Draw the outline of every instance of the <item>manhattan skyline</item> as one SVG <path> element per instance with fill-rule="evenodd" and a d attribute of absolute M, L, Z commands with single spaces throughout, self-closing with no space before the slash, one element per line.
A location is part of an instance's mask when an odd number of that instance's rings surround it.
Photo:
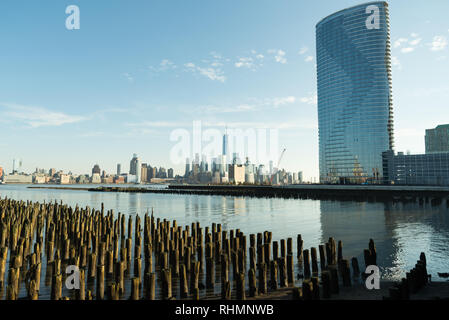
<path fill-rule="evenodd" d="M 179 128 L 191 130 L 193 121 L 198 120 L 224 132 L 226 126 L 244 128 L 279 128 L 279 147 L 287 149 L 281 166 L 290 171 L 303 171 L 306 182 L 318 176 L 318 125 L 316 100 L 315 25 L 319 20 L 337 11 L 363 2 L 346 0 L 311 3 L 292 1 L 273 2 L 263 1 L 233 4 L 222 2 L 191 4 L 174 1 L 155 4 L 137 1 L 130 6 L 123 3 L 68 1 L 45 4 L 6 1 L 0 5 L 0 33 L 3 43 L 0 83 L 0 165 L 10 172 L 13 159 L 23 159 L 23 171 L 33 172 L 35 168 L 57 168 L 78 173 L 88 172 L 95 162 L 108 172 L 114 172 L 117 163 L 127 164 L 130 154 L 137 153 L 152 165 L 174 167 L 176 175 L 183 172 L 184 164 L 172 165 L 169 160 L 170 148 L 176 143 L 169 140 L 170 132 Z M 425 4 L 415 1 L 404 3 L 390 1 L 392 60 L 395 150 L 424 153 L 424 131 L 446 122 L 449 93 L 449 85 L 447 80 L 449 24 L 446 18 L 449 4 L 443 0 Z M 71 4 L 79 5 L 81 15 L 81 29 L 68 31 L 65 27 L 65 7 Z"/>

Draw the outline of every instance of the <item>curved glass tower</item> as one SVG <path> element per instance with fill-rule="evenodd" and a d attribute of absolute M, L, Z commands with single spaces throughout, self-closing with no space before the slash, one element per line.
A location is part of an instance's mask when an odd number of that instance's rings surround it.
<path fill-rule="evenodd" d="M 388 4 L 384 2 L 370 2 L 337 12 L 321 20 L 316 26 L 317 68 L 320 179 L 321 183 L 376 183 L 382 181 L 382 152 L 393 148 L 393 113 L 392 104 L 390 46 Z"/>

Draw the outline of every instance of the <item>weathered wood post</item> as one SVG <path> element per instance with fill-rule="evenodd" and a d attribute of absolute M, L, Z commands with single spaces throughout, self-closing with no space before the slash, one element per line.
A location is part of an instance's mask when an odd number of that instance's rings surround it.
<path fill-rule="evenodd" d="M 331 297 L 331 287 L 330 272 L 326 270 L 327 271 L 322 271 L 321 275 L 321 279 L 323 292 L 323 298 L 326 299 L 327 299 Z"/>
<path fill-rule="evenodd" d="M 259 293 L 264 294 L 268 293 L 267 292 L 267 286 L 266 269 L 267 269 L 265 264 L 263 263 L 259 265 Z"/>
<path fill-rule="evenodd" d="M 213 258 L 207 258 L 206 261 L 206 288 L 211 289 L 215 288 L 214 287 L 215 277 L 215 273 L 214 262 Z"/>
<path fill-rule="evenodd" d="M 335 265 L 331 265 L 333 266 L 329 266 L 328 269 L 330 273 L 330 277 L 331 291 L 332 294 L 338 294 L 339 292 L 339 284 L 338 275 L 338 271 Z"/>
<path fill-rule="evenodd" d="M 139 291 L 140 287 L 140 278 L 135 277 L 131 279 L 131 291 L 132 293 L 130 298 L 132 299 L 130 300 L 140 300 L 140 295 Z"/>
<path fill-rule="evenodd" d="M 179 285 L 180 291 L 180 295 L 181 299 L 183 299 L 187 298 L 188 294 L 188 284 L 186 270 L 184 263 L 180 268 L 180 278 L 179 276 L 180 282 L 180 287 Z"/>
<path fill-rule="evenodd" d="M 145 276 L 146 283 L 145 286 L 145 299 L 148 300 L 155 300 L 155 291 L 156 277 L 154 273 L 146 273 Z"/>
<path fill-rule="evenodd" d="M 290 286 L 294 286 L 294 279 L 295 281 L 294 274 L 293 256 L 294 255 L 290 254 L 288 255 L 287 256 L 287 277 L 288 283 Z"/>
<path fill-rule="evenodd" d="M 97 286 L 97 290 L 96 297 L 97 295 L 97 300 L 103 300 L 104 298 L 104 284 L 105 270 L 104 265 L 101 265 L 97 267 L 97 278 L 96 282 Z"/>
<path fill-rule="evenodd" d="M 300 262 L 301 264 L 303 257 L 303 243 L 302 236 L 303 235 L 299 234 L 297 236 L 297 256 L 298 262 Z"/>
<path fill-rule="evenodd" d="M 310 253 L 311 253 L 312 269 L 312 273 L 315 277 L 318 273 L 318 266 L 317 255 L 317 251 L 315 247 L 312 247 Z"/>
<path fill-rule="evenodd" d="M 253 268 L 251 268 L 248 273 L 249 289 L 249 296 L 251 297 L 255 297 L 257 294 L 256 276 L 255 269 Z"/>
<path fill-rule="evenodd" d="M 172 297 L 172 293 L 171 270 L 169 269 L 163 269 L 162 272 L 162 291 L 163 299 L 169 299 Z"/>
<path fill-rule="evenodd" d="M 306 249 L 304 250 L 303 251 L 303 260 L 304 274 L 304 278 L 306 279 L 310 278 L 310 264 L 309 255 L 309 251 L 310 250 Z"/>
<path fill-rule="evenodd" d="M 311 280 L 309 279 L 305 279 L 302 284 L 302 289 L 303 299 L 306 300 L 312 300 L 313 298 L 313 284 Z"/>
<path fill-rule="evenodd" d="M 236 298 L 239 300 L 246 300 L 245 287 L 245 274 L 243 273 L 239 273 L 237 277 L 237 283 Z"/>
<path fill-rule="evenodd" d="M 278 266 L 276 261 L 271 261 L 270 272 L 270 286 L 272 290 L 277 290 L 278 288 Z"/>
<path fill-rule="evenodd" d="M 51 298 L 51 300 L 60 300 L 62 296 L 62 275 L 60 274 L 55 274 L 52 279 Z"/>

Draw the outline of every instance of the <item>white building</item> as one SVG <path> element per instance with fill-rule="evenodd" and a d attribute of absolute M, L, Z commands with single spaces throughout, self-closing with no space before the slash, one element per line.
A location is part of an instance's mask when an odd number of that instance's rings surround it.
<path fill-rule="evenodd" d="M 243 165 L 231 164 L 233 165 L 229 165 L 229 181 L 236 184 L 244 183 L 245 181 L 245 168 Z"/>
<path fill-rule="evenodd" d="M 91 183 L 96 184 L 100 184 L 101 182 L 101 177 L 99 173 L 94 173 L 91 178 Z"/>
<path fill-rule="evenodd" d="M 3 179 L 4 183 L 17 184 L 30 184 L 33 182 L 33 178 L 31 175 L 17 174 L 13 174 L 11 175 L 7 175 L 3 177 Z"/>

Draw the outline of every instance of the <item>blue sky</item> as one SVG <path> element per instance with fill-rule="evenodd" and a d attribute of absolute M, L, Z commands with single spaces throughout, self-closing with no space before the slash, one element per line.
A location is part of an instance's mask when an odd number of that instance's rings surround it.
<path fill-rule="evenodd" d="M 22 159 L 24 171 L 53 167 L 77 173 L 88 173 L 96 162 L 108 172 L 114 172 L 117 162 L 127 171 L 133 152 L 138 153 L 143 161 L 157 166 L 174 167 L 177 173 L 183 173 L 183 165 L 170 164 L 169 153 L 174 144 L 169 138 L 171 132 L 179 127 L 192 131 L 192 121 L 199 120 L 213 128 L 224 130 L 224 125 L 254 128 L 279 128 L 279 147 L 287 149 L 281 165 L 290 171 L 303 171 L 306 181 L 318 176 L 318 143 L 316 97 L 315 44 L 315 25 L 319 20 L 335 11 L 364 2 L 351 0 L 289 1 L 248 0 L 244 1 L 104 1 L 70 0 L 34 1 L 6 0 L 0 3 L 0 164 L 10 172 L 13 158 Z M 397 1 L 389 1 L 393 63 L 393 85 L 396 147 L 398 151 L 424 152 L 424 130 L 449 121 L 449 23 L 447 19 L 449 4 L 448 0 L 416 1 Z M 78 5 L 80 10 L 80 30 L 66 30 L 67 5 Z"/>

